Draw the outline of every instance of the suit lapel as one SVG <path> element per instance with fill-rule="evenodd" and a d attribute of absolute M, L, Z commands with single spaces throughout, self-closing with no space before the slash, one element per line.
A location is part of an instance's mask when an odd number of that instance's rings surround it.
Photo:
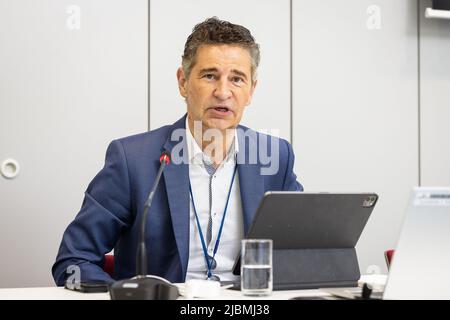
<path fill-rule="evenodd" d="M 244 233 L 247 234 L 259 204 L 264 194 L 264 179 L 260 172 L 261 168 L 257 161 L 258 157 L 257 148 L 258 144 L 256 131 L 245 129 L 239 125 L 237 133 L 239 145 L 239 151 L 237 156 L 239 180 L 241 197 L 244 219 Z"/>
<path fill-rule="evenodd" d="M 166 168 L 164 172 L 164 178 L 169 205 L 173 229 L 174 234 L 181 262 L 182 270 L 182 281 L 184 281 L 187 270 L 188 259 L 189 255 L 189 195 L 188 189 L 189 181 L 189 168 L 187 160 L 187 152 L 185 130 L 185 116 L 173 125 L 173 129 L 170 136 L 167 139 L 163 148 L 171 154 L 171 163 Z M 174 142 L 171 137 L 172 133 L 179 129 L 174 136 Z"/>

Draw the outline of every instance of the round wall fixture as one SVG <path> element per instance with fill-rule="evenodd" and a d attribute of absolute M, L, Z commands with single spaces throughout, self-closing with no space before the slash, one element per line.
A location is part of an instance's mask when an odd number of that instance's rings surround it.
<path fill-rule="evenodd" d="M 19 163 L 16 160 L 12 159 L 6 159 L 1 163 L 0 172 L 4 177 L 8 179 L 12 179 L 16 177 L 19 173 L 20 169 Z"/>

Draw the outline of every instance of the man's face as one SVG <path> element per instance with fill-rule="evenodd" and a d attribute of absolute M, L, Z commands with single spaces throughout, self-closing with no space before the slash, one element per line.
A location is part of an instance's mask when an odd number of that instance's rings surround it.
<path fill-rule="evenodd" d="M 251 72 L 251 57 L 247 50 L 237 46 L 223 45 L 205 45 L 198 48 L 196 55 L 196 61 L 187 80 L 181 67 L 177 70 L 177 75 L 180 93 L 186 99 L 190 126 L 192 128 L 194 121 L 202 121 L 203 129 L 214 128 L 222 130 L 236 127 L 240 122 L 245 107 L 250 104 L 252 95 L 256 85 L 256 81 L 252 83 Z"/>

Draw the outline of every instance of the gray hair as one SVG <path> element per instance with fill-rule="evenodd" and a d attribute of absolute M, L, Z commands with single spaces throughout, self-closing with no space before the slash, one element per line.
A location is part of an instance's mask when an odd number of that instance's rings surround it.
<path fill-rule="evenodd" d="M 248 29 L 240 25 L 233 24 L 227 21 L 220 20 L 216 17 L 206 19 L 204 22 L 198 24 L 194 27 L 192 32 L 187 39 L 182 58 L 182 67 L 186 77 L 188 78 L 196 62 L 196 54 L 199 47 L 203 45 L 219 45 L 223 44 L 234 45 L 244 48 L 249 52 L 251 59 L 251 73 L 253 83 L 256 79 L 257 73 L 256 71 L 260 61 L 260 54 L 259 45 L 258 45 Z"/>

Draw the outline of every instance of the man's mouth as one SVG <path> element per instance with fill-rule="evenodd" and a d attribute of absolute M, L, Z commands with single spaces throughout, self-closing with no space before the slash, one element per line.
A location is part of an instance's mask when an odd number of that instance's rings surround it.
<path fill-rule="evenodd" d="M 216 106 L 218 107 L 213 107 L 209 109 L 213 109 L 218 112 L 226 114 L 227 113 L 230 111 L 231 111 L 231 109 L 225 106 Z"/>

